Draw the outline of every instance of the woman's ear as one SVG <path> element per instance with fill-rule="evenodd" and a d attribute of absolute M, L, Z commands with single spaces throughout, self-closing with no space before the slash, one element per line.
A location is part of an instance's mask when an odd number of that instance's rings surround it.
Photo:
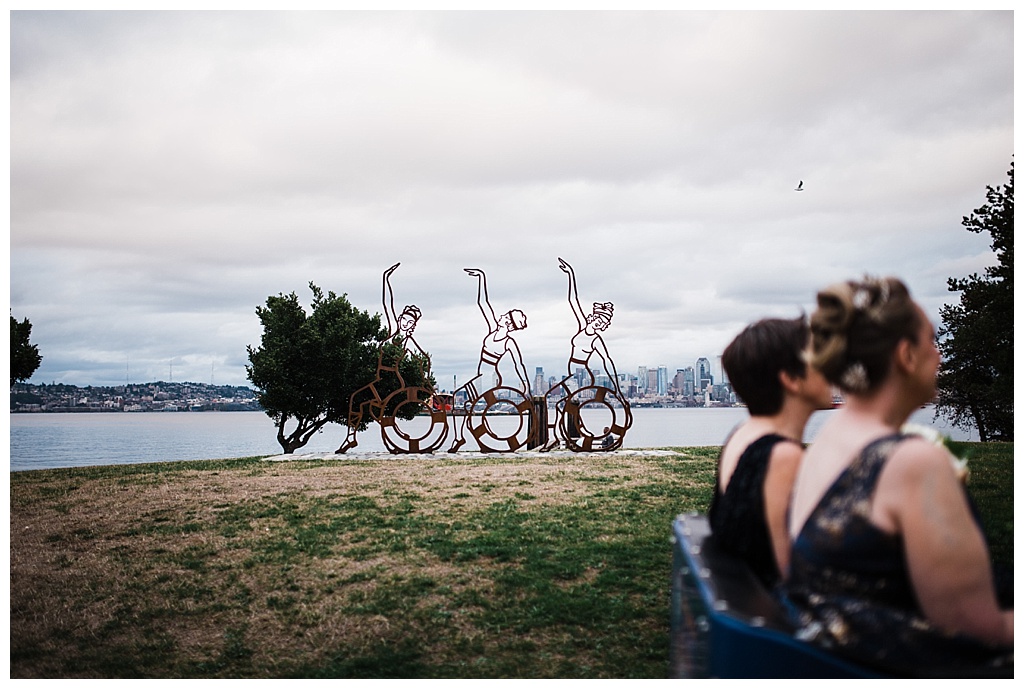
<path fill-rule="evenodd" d="M 905 373 L 913 370 L 916 364 L 916 349 L 909 339 L 903 339 L 898 342 L 893 355 L 894 359 L 894 364 L 898 370 Z"/>
<path fill-rule="evenodd" d="M 778 375 L 779 381 L 784 391 L 789 394 L 796 395 L 800 393 L 801 389 L 800 385 L 805 378 L 794 376 L 785 371 L 779 371 Z"/>

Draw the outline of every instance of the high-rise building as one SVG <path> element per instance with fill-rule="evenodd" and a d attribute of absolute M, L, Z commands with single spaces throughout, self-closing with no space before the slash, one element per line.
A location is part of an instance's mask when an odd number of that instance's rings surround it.
<path fill-rule="evenodd" d="M 693 397 L 695 393 L 695 373 L 693 367 L 687 367 L 677 371 L 677 380 L 676 387 L 683 396 L 688 397 Z"/>
<path fill-rule="evenodd" d="M 673 390 L 678 394 L 682 394 L 684 385 L 684 369 L 677 369 L 675 375 L 673 376 L 671 385 Z"/>
<path fill-rule="evenodd" d="M 538 395 L 543 395 L 547 390 L 547 386 L 545 386 L 545 382 L 543 370 L 543 367 L 536 367 L 535 372 L 535 376 L 533 384 L 533 394 Z"/>
<path fill-rule="evenodd" d="M 657 368 L 648 368 L 647 371 L 646 390 L 648 395 L 655 395 L 659 394 L 658 377 L 658 372 Z"/>
<path fill-rule="evenodd" d="M 648 389 L 648 374 L 646 366 L 639 366 L 637 376 L 637 388 L 639 393 L 645 393 Z"/>
<path fill-rule="evenodd" d="M 695 384 L 697 391 L 703 393 L 707 387 L 713 385 L 714 381 L 710 362 L 706 357 L 701 357 L 696 361 L 695 370 L 696 379 Z"/>
<path fill-rule="evenodd" d="M 662 365 L 657 368 L 657 391 L 659 396 L 665 396 L 668 392 L 668 375 L 667 366 Z"/>

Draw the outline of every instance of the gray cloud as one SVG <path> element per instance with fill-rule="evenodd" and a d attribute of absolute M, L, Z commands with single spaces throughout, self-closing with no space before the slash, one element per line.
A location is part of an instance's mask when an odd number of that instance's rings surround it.
<path fill-rule="evenodd" d="M 268 295 L 294 291 L 307 303 L 309 280 L 378 312 L 381 271 L 397 261 L 396 300 L 419 305 L 425 314 L 417 331 L 442 384 L 474 370 L 483 328 L 465 266 L 487 270 L 494 306 L 526 310 L 530 326 L 519 335 L 527 366 L 561 372 L 574 324 L 556 258 L 564 257 L 576 267 L 582 301 L 615 301 L 616 317 L 606 337 L 620 370 L 662 364 L 677 368 L 717 354 L 745 322 L 768 315 L 795 315 L 812 307 L 815 291 L 828 282 L 868 273 L 901 275 L 935 320 L 949 295 L 944 279 L 981 269 L 992 260 L 987 238 L 964 231 L 959 219 L 984 202 L 985 185 L 1002 185 L 1013 153 L 1013 26 L 1010 12 L 669 12 L 431 13 L 13 12 L 11 21 L 11 310 L 30 321 L 45 362 L 34 380 L 96 385 L 167 377 L 244 384 L 245 346 L 260 341 L 255 309 Z"/>

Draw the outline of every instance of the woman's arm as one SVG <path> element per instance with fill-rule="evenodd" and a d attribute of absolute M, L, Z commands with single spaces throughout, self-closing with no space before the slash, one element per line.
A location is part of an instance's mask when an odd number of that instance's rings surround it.
<path fill-rule="evenodd" d="M 804 452 L 802 446 L 794 442 L 779 442 L 774 447 L 770 456 L 763 489 L 765 516 L 776 564 L 783 579 L 788 576 L 791 542 L 786 519 L 793 487 Z"/>
<path fill-rule="evenodd" d="M 615 390 L 618 395 L 622 396 L 616 369 L 614 363 L 609 354 L 603 339 L 600 335 L 596 335 L 593 340 L 593 348 L 600 358 L 604 369 L 611 379 Z"/>
<path fill-rule="evenodd" d="M 989 555 L 981 531 L 971 515 L 963 489 L 954 472 L 947 451 L 923 440 L 906 440 L 898 447 L 880 475 L 871 514 L 872 521 L 881 527 L 898 533 L 903 539 L 910 576 L 919 604 L 927 619 L 940 628 L 963 633 L 991 643 L 1009 645 L 1013 644 L 1013 612 L 1000 610 L 996 598 Z"/>
<path fill-rule="evenodd" d="M 489 300 L 485 274 L 482 270 L 474 268 L 466 268 L 465 271 L 469 274 L 478 278 L 478 289 L 477 304 L 487 324 L 488 332 L 493 332 L 497 327 L 497 319 Z"/>
<path fill-rule="evenodd" d="M 573 268 L 564 259 L 559 258 L 560 269 L 567 274 L 569 279 L 568 292 L 568 300 L 578 323 L 578 327 L 582 330 L 586 325 L 586 315 L 581 306 L 578 298 L 576 280 Z"/>
<path fill-rule="evenodd" d="M 515 340 L 511 336 L 506 341 L 506 349 L 510 354 L 513 360 L 518 377 L 519 376 L 522 386 L 522 390 L 528 398 L 530 395 L 530 387 L 525 366 L 522 360 L 521 353 Z"/>
<path fill-rule="evenodd" d="M 396 263 L 384 272 L 382 292 L 382 303 L 388 325 L 388 338 L 392 337 L 397 334 L 398 328 L 398 318 L 395 312 L 393 292 L 390 282 L 390 275 L 399 267 L 400 263 Z"/>

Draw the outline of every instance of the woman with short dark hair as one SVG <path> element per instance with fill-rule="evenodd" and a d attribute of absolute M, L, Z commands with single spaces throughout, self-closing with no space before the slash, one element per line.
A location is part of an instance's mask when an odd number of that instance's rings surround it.
<path fill-rule="evenodd" d="M 765 319 L 748 326 L 729 344 L 722 356 L 723 367 L 736 394 L 748 407 L 750 418 L 731 433 L 720 455 L 715 489 L 708 519 L 715 538 L 722 548 L 742 558 L 767 588 L 774 587 L 787 569 L 790 546 L 785 517 L 793 481 L 803 454 L 802 436 L 808 419 L 815 410 L 831 407 L 832 391 L 820 373 L 809 369 L 804 359 L 808 342 L 808 329 L 804 318 L 792 319 Z"/>

